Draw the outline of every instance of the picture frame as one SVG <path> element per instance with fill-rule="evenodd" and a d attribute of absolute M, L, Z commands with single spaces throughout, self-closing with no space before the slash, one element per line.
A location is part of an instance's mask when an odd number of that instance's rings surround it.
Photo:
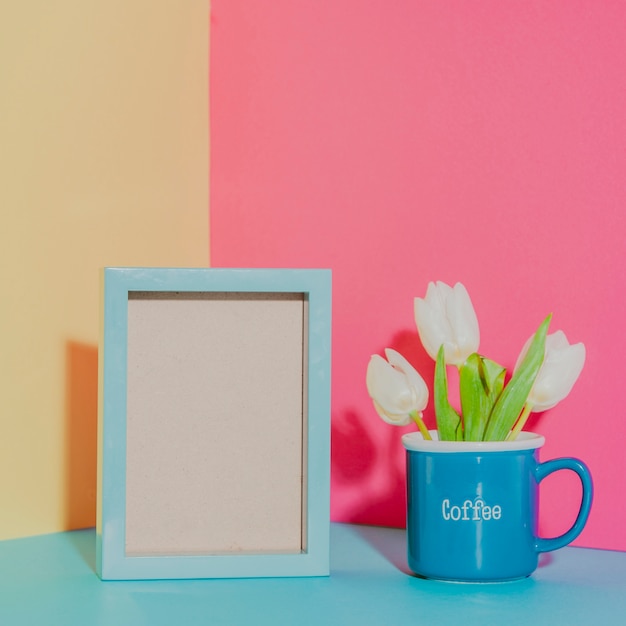
<path fill-rule="evenodd" d="M 103 268 L 101 276 L 101 317 L 99 363 L 98 453 L 96 570 L 102 580 L 317 576 L 329 575 L 331 271 L 316 269 L 126 268 Z"/>

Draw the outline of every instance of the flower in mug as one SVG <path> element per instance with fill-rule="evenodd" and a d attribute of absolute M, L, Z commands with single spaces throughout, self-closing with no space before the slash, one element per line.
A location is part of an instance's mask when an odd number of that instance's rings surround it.
<path fill-rule="evenodd" d="M 436 283 L 429 283 L 425 298 L 415 298 L 414 303 L 415 319 L 421 341 L 427 353 L 436 361 L 440 346 L 444 345 L 444 359 L 446 364 L 460 366 L 464 363 L 469 355 L 477 352 L 480 338 L 477 317 L 467 290 L 461 283 L 457 283 L 452 287 L 440 281 Z"/>
<path fill-rule="evenodd" d="M 552 408 L 569 394 L 580 374 L 584 365 L 586 353 L 584 343 L 569 344 L 564 332 L 559 330 L 554 333 L 547 335 L 545 345 L 545 357 L 527 399 L 531 412 L 541 412 Z M 517 369 L 527 350 L 530 342 L 530 338 L 520 353 L 515 369 Z"/>
<path fill-rule="evenodd" d="M 442 282 L 430 282 L 424 298 L 414 298 L 415 319 L 421 341 L 426 351 L 435 361 L 433 385 L 433 399 L 438 438 L 442 441 L 497 441 L 514 440 L 524 426 L 531 412 L 544 411 L 554 406 L 568 395 L 581 372 L 585 358 L 585 346 L 581 343 L 570 346 L 562 330 L 548 335 L 552 314 L 545 318 L 523 348 L 511 377 L 506 383 L 506 368 L 478 353 L 480 336 L 476 314 L 466 288 L 460 283 L 450 286 Z M 387 361 L 379 356 L 372 357 L 367 370 L 367 387 L 377 412 L 387 423 L 406 426 L 413 418 L 425 439 L 432 439 L 421 418 L 428 399 L 428 391 L 422 378 L 404 358 L 393 350 L 386 350 Z M 457 365 L 459 372 L 459 389 L 460 411 L 449 402 L 447 371 L 449 365 Z"/>
<path fill-rule="evenodd" d="M 380 417 L 386 422 L 393 425 L 404 426 L 414 420 L 422 432 L 428 432 L 421 419 L 421 414 L 428 402 L 428 388 L 422 377 L 402 355 L 393 349 L 387 348 L 385 352 L 386 360 L 378 355 L 373 355 L 368 365 L 366 376 L 366 383 L 368 392 Z"/>

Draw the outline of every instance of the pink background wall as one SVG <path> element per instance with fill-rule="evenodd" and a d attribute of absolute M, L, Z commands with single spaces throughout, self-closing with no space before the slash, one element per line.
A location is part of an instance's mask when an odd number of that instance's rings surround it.
<path fill-rule="evenodd" d="M 401 350 L 431 381 L 433 364 L 420 346 L 412 317 L 412 297 L 423 295 L 429 280 L 463 281 L 472 296 L 482 331 L 481 352 L 511 367 L 523 343 L 549 311 L 554 312 L 552 330 L 563 329 L 572 341 L 584 341 L 589 355 L 580 381 L 565 402 L 529 424 L 548 438 L 541 458 L 569 455 L 582 457 L 593 471 L 597 494 L 590 521 L 577 545 L 626 549 L 626 499 L 621 495 L 626 473 L 626 421 L 621 413 L 625 371 L 626 97 L 626 4 L 620 1 L 516 2 L 405 1 L 388 3 L 359 0 L 294 1 L 213 0 L 211 55 L 211 262 L 212 266 L 329 267 L 334 271 L 332 519 L 399 526 L 404 524 L 404 460 L 399 431 L 376 417 L 363 384 L 369 355 L 389 345 Z M 542 488 L 542 531 L 557 534 L 571 523 L 579 488 L 574 478 L 549 478 Z"/>

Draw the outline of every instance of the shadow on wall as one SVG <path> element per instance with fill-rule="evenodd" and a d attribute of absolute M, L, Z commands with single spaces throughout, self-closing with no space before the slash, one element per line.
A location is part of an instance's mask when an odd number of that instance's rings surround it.
<path fill-rule="evenodd" d="M 66 399 L 65 518 L 64 525 L 67 530 L 79 529 L 94 526 L 96 517 L 97 422 L 98 364 L 98 351 L 95 345 L 69 341 L 66 346 Z"/>
<path fill-rule="evenodd" d="M 384 435 L 384 443 L 379 440 L 375 444 L 367 427 L 370 416 L 363 417 L 352 411 L 346 411 L 337 421 L 333 415 L 332 438 L 332 460 L 333 486 L 357 495 L 356 503 L 341 521 L 350 523 L 380 526 L 403 527 L 405 523 L 405 477 L 401 467 L 394 461 L 399 433 L 390 425 Z"/>
<path fill-rule="evenodd" d="M 399 427 L 383 424 L 372 406 L 366 415 L 352 408 L 334 414 L 332 424 L 332 479 L 335 496 L 339 499 L 347 498 L 353 504 L 341 517 L 341 521 L 378 526 L 404 527 L 406 519 L 406 495 L 405 452 L 401 442 L 402 434 L 416 430 L 414 426 Z M 417 331 L 403 330 L 393 336 L 388 346 L 401 353 L 420 373 L 431 391 L 435 364 L 423 349 Z M 431 401 L 423 416 L 429 428 L 435 428 L 435 419 Z M 363 393 L 365 393 L 365 378 L 367 363 L 363 367 Z"/>

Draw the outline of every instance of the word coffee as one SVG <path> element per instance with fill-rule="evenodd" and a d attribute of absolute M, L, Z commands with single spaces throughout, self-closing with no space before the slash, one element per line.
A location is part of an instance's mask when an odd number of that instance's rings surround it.
<path fill-rule="evenodd" d="M 442 500 L 442 515 L 444 520 L 459 521 L 482 521 L 497 520 L 501 519 L 502 513 L 501 505 L 488 506 L 480 497 L 473 500 L 467 499 L 460 505 L 452 505 L 449 499 Z"/>

